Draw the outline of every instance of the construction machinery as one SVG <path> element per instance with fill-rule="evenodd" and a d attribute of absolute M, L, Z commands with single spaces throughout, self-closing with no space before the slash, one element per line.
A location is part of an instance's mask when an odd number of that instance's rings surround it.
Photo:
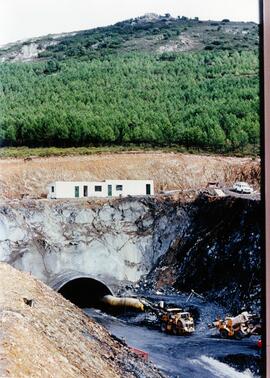
<path fill-rule="evenodd" d="M 195 331 L 194 322 L 194 321 L 189 312 L 186 312 L 179 308 L 168 308 L 161 317 L 161 331 L 171 333 L 175 335 L 186 335 L 191 334 Z"/>
<path fill-rule="evenodd" d="M 165 308 L 164 302 L 162 301 L 157 304 L 154 304 L 147 300 L 141 299 L 142 303 L 144 303 L 144 309 L 154 312 L 157 316 L 160 323 L 160 328 L 162 332 L 166 332 L 171 333 L 175 335 L 186 335 L 191 334 L 195 331 L 194 322 L 193 318 L 192 318 L 190 313 L 180 308 Z"/>
<path fill-rule="evenodd" d="M 193 333 L 195 329 L 194 326 L 194 321 L 189 312 L 185 311 L 180 308 L 165 308 L 164 302 L 154 303 L 144 298 L 130 298 L 126 297 L 118 298 L 111 295 L 107 295 L 100 299 L 103 304 L 110 308 L 129 309 L 135 311 L 145 312 L 149 312 L 155 314 L 157 320 L 160 324 L 161 331 L 171 333 L 175 335 L 187 335 Z"/>
<path fill-rule="evenodd" d="M 160 323 L 161 331 L 171 333 L 175 335 L 191 335 L 195 330 L 194 320 L 189 311 L 184 311 L 180 308 L 170 308 L 164 309 L 164 305 L 159 307 L 163 309 L 163 311 L 160 315 Z M 186 301 L 187 303 L 194 296 L 204 300 L 204 297 L 192 290 Z"/>
<path fill-rule="evenodd" d="M 250 337 L 252 335 L 256 335 L 260 334 L 261 330 L 261 326 L 259 322 L 259 319 L 257 315 L 251 314 L 245 311 L 235 317 L 227 317 L 223 320 L 218 318 L 208 327 L 212 328 L 216 327 L 219 331 L 221 338 L 230 338 L 241 339 L 246 337 Z"/>

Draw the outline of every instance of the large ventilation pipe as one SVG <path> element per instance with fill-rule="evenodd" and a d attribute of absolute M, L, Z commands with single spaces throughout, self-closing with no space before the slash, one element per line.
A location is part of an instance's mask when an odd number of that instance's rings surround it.
<path fill-rule="evenodd" d="M 57 291 L 67 299 L 79 307 L 83 308 L 87 308 L 91 307 L 100 308 L 113 312 L 119 312 L 128 310 L 144 311 L 144 304 L 139 299 L 133 298 L 128 298 L 124 297 L 122 298 L 116 297 L 112 295 L 112 291 L 102 282 L 98 280 L 92 278 L 86 277 L 79 277 L 70 280 L 62 285 Z"/>
<path fill-rule="evenodd" d="M 105 296 L 101 298 L 101 303 L 102 303 L 108 308 L 119 310 L 124 309 L 122 310 L 129 309 L 130 309 L 138 311 L 144 311 L 144 305 L 140 300 L 136 298 L 132 298 L 124 297 L 122 298 L 116 297 L 112 295 L 105 295 Z"/>
<path fill-rule="evenodd" d="M 76 278 L 69 281 L 63 285 L 57 291 L 73 303 L 79 307 L 84 308 L 94 307 L 99 308 L 101 304 L 101 298 L 107 295 L 112 295 L 111 291 L 105 284 L 100 281 L 91 278 L 85 277 L 79 277 L 81 278 Z"/>

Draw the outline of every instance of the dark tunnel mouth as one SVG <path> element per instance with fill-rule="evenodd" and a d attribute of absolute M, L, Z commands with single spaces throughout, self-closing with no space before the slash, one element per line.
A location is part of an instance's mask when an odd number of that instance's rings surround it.
<path fill-rule="evenodd" d="M 108 295 L 112 295 L 112 291 L 102 282 L 93 278 L 83 277 L 72 279 L 63 285 L 58 291 L 61 295 L 74 304 L 81 308 L 87 308 L 91 307 L 100 308 L 101 306 L 100 300 L 103 296 Z"/>

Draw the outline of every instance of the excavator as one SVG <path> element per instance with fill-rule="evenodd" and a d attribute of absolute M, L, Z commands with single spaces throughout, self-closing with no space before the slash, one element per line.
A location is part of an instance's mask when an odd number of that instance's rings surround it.
<path fill-rule="evenodd" d="M 162 332 L 172 333 L 174 335 L 188 335 L 192 334 L 195 330 L 194 321 L 190 313 L 180 308 L 166 308 L 164 302 L 154 303 L 144 298 L 129 298 L 123 297 L 121 298 L 110 295 L 106 295 L 100 300 L 106 307 L 123 308 L 127 308 L 138 311 L 143 312 L 151 312 L 155 314 L 160 324 L 160 328 Z"/>
<path fill-rule="evenodd" d="M 238 315 L 234 317 L 227 316 L 224 320 L 217 318 L 213 323 L 209 325 L 209 328 L 218 328 L 221 338 L 234 338 L 238 340 L 242 339 L 246 337 L 250 337 L 252 335 L 257 335 L 261 334 L 261 325 L 259 319 L 257 315 L 248 313 L 247 311 L 244 311 Z"/>

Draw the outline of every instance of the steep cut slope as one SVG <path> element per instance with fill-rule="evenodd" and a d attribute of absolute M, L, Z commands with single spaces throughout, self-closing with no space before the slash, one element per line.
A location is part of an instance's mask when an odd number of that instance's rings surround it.
<path fill-rule="evenodd" d="M 0 267 L 1 285 L 0 300 L 1 312 L 0 337 L 1 357 L 1 377 L 40 377 L 44 378 L 55 377 L 61 378 L 72 377 L 106 378 L 129 377 L 161 378 L 162 376 L 151 364 L 143 362 L 130 352 L 128 348 L 111 337 L 106 330 L 88 317 L 84 313 L 62 297 L 28 274 L 20 272 L 1 262 Z M 27 300 L 33 299 L 33 307 L 26 304 Z"/>
<path fill-rule="evenodd" d="M 262 243 L 263 221 L 263 209 L 260 201 L 256 201 L 238 198 L 229 198 L 214 199 L 201 196 L 195 201 L 192 209 L 189 213 L 191 226 L 184 237 L 180 234 L 165 256 L 162 256 L 157 266 L 149 276 L 157 283 L 157 287 L 172 285 L 178 290 L 188 292 L 192 289 L 205 295 L 210 299 L 218 301 L 231 311 L 238 312 L 243 306 L 255 311 L 260 309 L 261 302 L 262 272 L 262 262 L 263 254 Z"/>
<path fill-rule="evenodd" d="M 143 198 L 107 199 L 93 201 L 83 200 L 31 200 L 7 201 L 0 204 L 0 260 L 4 261 L 21 270 L 31 272 L 35 276 L 45 282 L 50 283 L 66 272 L 73 271 L 86 274 L 91 277 L 102 281 L 111 287 L 118 287 L 127 282 L 136 282 L 142 274 L 148 273 L 161 254 L 165 253 L 174 239 L 175 235 L 183 232 L 189 224 L 185 203 L 180 200 L 160 199 L 148 197 Z"/>
<path fill-rule="evenodd" d="M 64 273 L 85 274 L 106 284 L 115 291 L 128 284 L 134 284 L 152 270 L 148 283 L 152 282 L 154 287 L 173 286 L 180 291 L 189 292 L 193 289 L 237 311 L 244 305 L 251 306 L 256 310 L 260 308 L 262 279 L 261 262 L 263 255 L 262 243 L 263 225 L 263 216 L 261 202 L 254 198 L 229 197 L 220 198 L 188 191 L 168 196 L 162 196 L 142 198 L 107 199 L 91 201 L 83 200 L 64 201 L 32 200 L 3 201 L 0 207 L 0 259 L 22 270 L 28 271 L 49 284 L 61 278 Z M 73 278 L 68 276 L 67 281 Z"/>

